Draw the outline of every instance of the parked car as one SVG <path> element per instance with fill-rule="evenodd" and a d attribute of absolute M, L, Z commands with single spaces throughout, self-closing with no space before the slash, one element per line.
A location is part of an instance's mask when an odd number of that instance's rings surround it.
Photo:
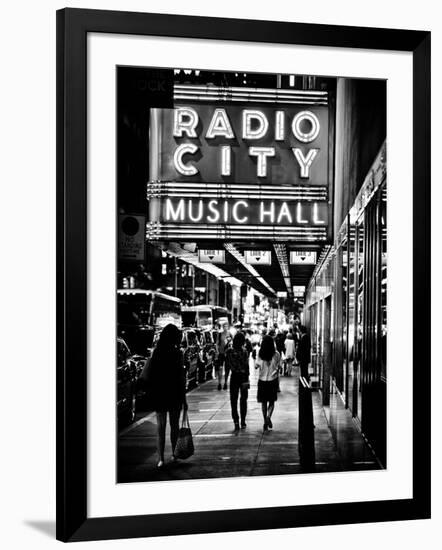
<path fill-rule="evenodd" d="M 202 349 L 202 362 L 201 375 L 202 381 L 210 380 L 213 376 L 213 370 L 217 356 L 217 348 L 213 333 L 217 332 L 209 329 L 201 331 L 201 336 L 200 334 Z"/>
<path fill-rule="evenodd" d="M 117 338 L 117 416 L 119 425 L 134 422 L 137 405 L 137 400 L 140 390 L 138 380 L 146 361 L 145 357 L 138 355 L 133 355 L 126 343 L 122 338 Z"/>
<path fill-rule="evenodd" d="M 200 340 L 196 329 L 190 328 L 184 328 L 182 331 L 182 339 L 181 346 L 183 353 L 184 361 L 184 365 L 186 372 L 186 389 L 199 384 L 199 372 L 202 359 L 201 358 L 202 348 Z"/>

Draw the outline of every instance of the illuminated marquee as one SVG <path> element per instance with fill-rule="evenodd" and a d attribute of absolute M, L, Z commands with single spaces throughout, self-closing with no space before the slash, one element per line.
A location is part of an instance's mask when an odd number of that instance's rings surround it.
<path fill-rule="evenodd" d="M 178 199 L 167 198 L 158 206 L 161 208 L 160 217 L 167 223 L 179 222 L 188 223 L 240 224 L 301 225 L 307 224 L 314 225 L 323 225 L 327 223 L 327 204 L 315 202 L 308 203 L 304 202 L 241 200 L 212 200 Z"/>
<path fill-rule="evenodd" d="M 329 120 L 327 92 L 304 92 L 297 90 L 261 90 L 180 85 L 175 87 L 175 109 L 151 109 L 150 144 L 150 181 L 148 187 L 149 213 L 148 238 L 166 237 L 172 228 L 193 224 L 198 235 L 203 227 L 214 229 L 219 236 L 229 239 L 232 234 L 253 226 L 261 226 L 263 234 L 270 230 L 276 239 L 289 237 L 303 241 L 311 228 L 308 240 L 328 240 L 330 183 L 329 154 Z M 243 234 L 246 239 L 257 236 Z"/>
<path fill-rule="evenodd" d="M 241 113 L 241 139 L 245 142 L 264 139 L 269 131 L 269 121 L 266 114 L 259 110 L 243 109 Z M 173 112 L 173 138 L 200 139 L 198 129 L 200 120 L 196 109 L 189 107 L 176 107 Z M 310 143 L 316 140 L 319 135 L 321 127 L 318 117 L 312 111 L 301 111 L 294 115 L 291 121 L 291 130 L 293 137 L 301 143 Z M 226 109 L 222 108 L 215 108 L 204 136 L 206 140 L 213 140 L 217 138 L 222 138 L 227 141 L 238 140 Z M 199 173 L 196 162 L 190 159 L 190 156 L 198 154 L 200 147 L 192 142 L 185 142 L 177 145 L 173 155 L 174 168 L 178 174 L 185 176 L 193 176 Z M 269 163 L 268 159 L 276 156 L 276 146 L 253 146 L 249 145 L 247 149 L 249 157 L 256 157 L 256 176 L 260 178 L 267 177 Z M 312 148 L 305 151 L 300 147 L 290 147 L 299 170 L 299 177 L 305 179 L 310 178 L 310 169 L 319 152 L 319 148 Z M 219 150 L 218 168 L 221 176 L 232 176 L 232 145 L 220 145 Z M 274 140 L 283 142 L 286 138 L 285 129 L 286 112 L 278 109 L 274 114 Z M 306 125 L 308 130 L 302 130 Z"/>

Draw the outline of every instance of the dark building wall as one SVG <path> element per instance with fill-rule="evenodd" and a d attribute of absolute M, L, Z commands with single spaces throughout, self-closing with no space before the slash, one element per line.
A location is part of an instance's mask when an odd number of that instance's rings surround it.
<path fill-rule="evenodd" d="M 386 81 L 380 80 L 364 80 L 339 78 L 337 83 L 336 112 L 335 184 L 334 217 L 334 235 L 338 232 L 380 148 L 386 137 Z"/>

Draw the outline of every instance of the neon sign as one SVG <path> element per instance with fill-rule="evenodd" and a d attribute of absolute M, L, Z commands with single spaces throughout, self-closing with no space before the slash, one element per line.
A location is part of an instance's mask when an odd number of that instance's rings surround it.
<path fill-rule="evenodd" d="M 322 225 L 327 224 L 327 205 L 319 202 L 295 202 L 267 200 L 234 200 L 226 199 L 222 200 L 186 199 L 178 199 L 166 198 L 159 206 L 158 217 L 166 223 L 178 222 L 183 223 L 245 224 Z"/>
<path fill-rule="evenodd" d="M 241 113 L 241 137 L 243 141 L 263 140 L 269 132 L 269 119 L 265 112 L 259 110 L 243 109 Z M 199 126 L 200 118 L 197 111 L 191 107 L 176 107 L 173 112 L 173 138 L 184 138 L 199 139 Z M 291 124 L 291 130 L 294 137 L 301 143 L 310 143 L 318 137 L 321 127 L 319 119 L 313 112 L 305 110 L 300 112 L 293 116 Z M 216 138 L 222 138 L 227 141 L 237 139 L 227 111 L 223 108 L 217 108 L 213 111 L 204 136 L 206 140 L 212 140 Z M 175 150 L 173 157 L 175 170 L 179 174 L 186 176 L 192 176 L 199 173 L 198 167 L 189 160 L 184 160 L 184 155 L 196 155 L 200 150 L 199 146 L 192 142 L 179 144 Z M 248 146 L 248 156 L 256 158 L 256 176 L 264 179 L 267 175 L 268 158 L 276 157 L 276 146 Z M 315 148 L 310 149 L 305 152 L 299 147 L 290 147 L 299 168 L 299 176 L 307 180 L 310 176 L 310 169 L 313 162 L 319 153 L 319 149 Z M 219 148 L 220 154 L 219 163 L 221 176 L 230 176 L 232 164 L 232 145 L 223 145 Z M 274 114 L 274 141 L 285 141 L 285 124 L 286 112 L 278 109 Z"/>
<path fill-rule="evenodd" d="M 329 109 L 327 92 L 304 92 L 299 90 L 220 88 L 205 86 L 180 85 L 175 87 L 175 109 L 150 109 L 150 180 L 147 190 L 149 205 L 148 238 L 162 238 L 168 234 L 175 236 L 181 226 L 183 237 L 194 238 L 198 235 L 217 236 L 228 239 L 244 234 L 246 240 L 266 235 L 280 235 L 280 240 L 289 236 L 298 241 L 330 240 L 329 221 L 332 171 L 329 165 L 331 141 L 329 137 Z M 257 226 L 259 235 L 246 233 Z"/>

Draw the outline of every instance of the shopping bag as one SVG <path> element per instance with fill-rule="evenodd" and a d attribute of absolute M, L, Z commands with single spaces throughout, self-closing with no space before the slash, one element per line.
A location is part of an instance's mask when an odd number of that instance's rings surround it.
<path fill-rule="evenodd" d="M 194 454 L 194 447 L 192 435 L 187 411 L 184 411 L 180 430 L 179 431 L 178 437 L 174 453 L 174 456 L 179 459 L 186 459 Z"/>

